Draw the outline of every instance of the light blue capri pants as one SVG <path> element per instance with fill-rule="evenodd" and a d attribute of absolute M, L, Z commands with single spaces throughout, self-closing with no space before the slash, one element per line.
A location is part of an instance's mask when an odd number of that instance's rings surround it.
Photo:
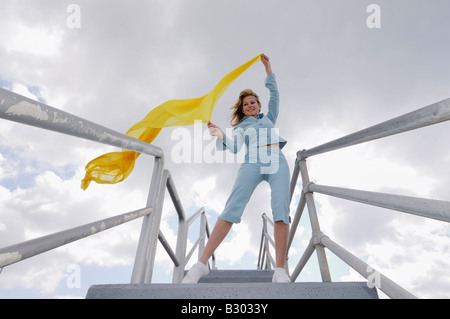
<path fill-rule="evenodd" d="M 266 181 L 270 184 L 271 192 L 271 205 L 274 222 L 281 221 L 289 225 L 290 186 L 290 174 L 288 165 L 286 159 L 280 150 L 272 148 L 264 148 L 264 152 L 259 152 L 257 159 L 250 160 L 247 154 L 245 161 L 241 166 L 230 196 L 227 201 L 223 212 L 218 218 L 232 223 L 239 223 L 244 210 L 254 190 L 262 181 Z"/>

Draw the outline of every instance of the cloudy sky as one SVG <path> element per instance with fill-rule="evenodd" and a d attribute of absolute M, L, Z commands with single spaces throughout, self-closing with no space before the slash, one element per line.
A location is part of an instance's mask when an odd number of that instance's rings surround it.
<path fill-rule="evenodd" d="M 450 3 L 446 0 L 370 0 L 282 0 L 217 0 L 126 0 L 0 0 L 0 86 L 124 133 L 153 108 L 169 99 L 198 97 L 205 94 L 228 72 L 262 52 L 270 57 L 280 91 L 281 103 L 277 126 L 288 143 L 283 150 L 292 170 L 297 150 L 306 149 L 450 97 L 450 45 L 448 40 Z M 0 120 L 0 247 L 6 246 L 143 207 L 146 201 L 153 165 L 153 158 L 141 155 L 132 174 L 124 183 L 113 185 L 91 185 L 85 192 L 80 187 L 86 163 L 103 153 L 117 150 L 108 146 Z M 423 298 L 450 298 L 449 224 L 319 195 L 315 197 L 322 230 L 331 238 L 417 296 Z M 431 127 L 310 158 L 308 163 L 311 179 L 319 184 L 445 200 L 450 200 L 450 151 L 445 137 L 450 129 L 448 122 Z M 141 225 L 139 220 L 4 268 L 0 274 L 0 298 L 82 298 L 92 284 L 129 283 Z M 153 142 L 166 152 L 166 168 L 170 170 L 187 215 L 205 206 L 211 228 L 224 207 L 240 163 L 179 163 L 172 155 L 177 139 L 176 128 L 166 128 Z M 217 251 L 217 266 L 222 269 L 256 268 L 262 213 L 271 215 L 269 184 L 260 184 L 245 211 L 242 223 L 235 226 L 226 241 Z M 264 86 L 265 70 L 259 62 L 237 79 L 219 101 L 213 113 L 213 122 L 223 128 L 229 127 L 230 108 L 243 88 L 251 88 L 260 94 L 265 112 L 269 93 Z M 308 217 L 305 213 L 289 258 L 292 270 L 311 236 Z M 332 279 L 336 281 L 359 281 L 363 279 L 327 251 Z M 173 204 L 165 200 L 162 226 L 165 235 L 174 246 L 177 226 Z M 172 267 L 163 249 L 159 246 L 153 282 L 170 282 Z M 314 254 L 298 281 L 321 281 Z M 379 28 L 368 28 L 369 4 L 377 4 L 381 11 Z M 194 127 L 185 127 L 183 131 L 195 140 Z M 79 21 L 72 14 L 72 3 L 80 10 Z M 211 143 L 207 134 L 200 142 L 205 147 Z M 197 231 L 194 227 L 190 236 L 191 246 Z M 300 182 L 294 198 L 298 200 Z M 75 273 L 80 282 L 72 282 Z"/>

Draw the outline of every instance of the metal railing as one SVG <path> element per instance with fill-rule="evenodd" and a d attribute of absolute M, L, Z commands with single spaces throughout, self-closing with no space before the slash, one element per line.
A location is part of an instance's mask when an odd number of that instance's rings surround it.
<path fill-rule="evenodd" d="M 209 235 L 209 228 L 203 207 L 187 220 L 176 190 L 174 182 L 168 170 L 164 169 L 164 152 L 159 148 L 44 104 L 0 88 L 0 117 L 9 120 L 153 156 L 155 160 L 146 207 L 135 211 L 119 215 L 0 249 L 0 268 L 7 266 L 25 259 L 141 217 L 143 221 L 130 283 L 151 283 L 158 241 L 162 244 L 174 264 L 173 283 L 181 283 L 185 267 L 195 250 L 201 255 L 206 239 Z M 298 152 L 291 183 L 291 200 L 300 174 L 303 187 L 291 227 L 288 244 L 287 257 L 305 206 L 307 206 L 312 230 L 312 237 L 301 258 L 290 275 L 291 279 L 295 281 L 312 255 L 316 250 L 322 281 L 331 282 L 325 250 L 327 248 L 367 279 L 373 274 L 371 267 L 333 241 L 321 231 L 314 201 L 313 192 L 319 193 L 435 219 L 450 223 L 450 202 L 442 201 L 317 185 L 310 181 L 306 163 L 308 157 L 415 129 L 445 121 L 450 120 L 450 98 L 429 106 L 310 149 Z M 160 230 L 163 201 L 166 187 L 170 195 L 178 216 L 178 232 L 175 252 L 171 247 Z M 269 250 L 275 245 L 268 231 L 268 225 L 274 225 L 267 216 L 263 215 L 263 228 L 257 269 L 268 269 L 276 264 Z M 379 274 L 380 281 L 377 287 L 392 298 L 414 298 L 414 296 L 383 275 Z M 187 254 L 187 240 L 189 228 L 196 219 L 200 219 L 200 234 Z M 215 268 L 215 255 L 212 259 L 212 268 Z"/>
<path fill-rule="evenodd" d="M 291 200 L 293 195 L 299 174 L 301 174 L 303 187 L 291 227 L 288 243 L 287 257 L 305 206 L 307 206 L 312 230 L 312 237 L 297 265 L 290 275 L 292 281 L 296 280 L 315 250 L 317 254 L 321 276 L 323 282 L 331 282 L 330 274 L 324 248 L 327 248 L 366 279 L 371 280 L 375 271 L 363 261 L 333 241 L 321 231 L 314 201 L 313 193 L 318 193 L 402 212 L 446 222 L 450 222 L 450 202 L 444 201 L 348 189 L 328 186 L 316 185 L 310 181 L 306 163 L 308 157 L 401 133 L 450 120 L 450 98 L 384 122 L 379 124 L 310 149 L 298 152 L 291 181 Z M 273 242 L 267 230 L 267 217 L 263 214 L 263 227 L 261 239 L 260 255 L 258 261 L 258 269 L 268 269 L 275 264 L 270 254 L 270 243 L 273 247 Z M 404 289 L 382 274 L 377 272 L 378 282 L 375 286 L 391 298 L 416 298 L 412 294 Z M 369 285 L 375 285 L 371 281 Z"/>
<path fill-rule="evenodd" d="M 168 170 L 164 169 L 164 152 L 160 148 L 133 138 L 39 102 L 0 88 L 0 118 L 109 145 L 153 156 L 155 160 L 146 208 L 104 219 L 91 223 L 6 247 L 0 249 L 0 269 L 4 267 L 42 253 L 142 217 L 143 222 L 131 279 L 131 283 L 151 283 L 156 253 L 157 243 L 161 242 L 174 264 L 173 283 L 180 283 L 184 274 L 184 269 L 193 253 L 197 249 L 200 255 L 204 247 L 205 239 L 209 234 L 208 222 L 203 208 L 186 220 L 184 211 L 176 190 L 174 182 Z M 167 188 L 178 215 L 178 233 L 175 253 L 170 246 L 160 229 L 165 188 Z M 197 241 L 186 256 L 189 226 L 200 217 L 200 233 Z M 212 262 L 214 267 L 215 258 L 213 255 Z"/>

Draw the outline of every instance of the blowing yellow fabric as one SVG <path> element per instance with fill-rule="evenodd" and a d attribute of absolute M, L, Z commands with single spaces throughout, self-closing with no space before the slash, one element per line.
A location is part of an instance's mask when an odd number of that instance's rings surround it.
<path fill-rule="evenodd" d="M 148 113 L 145 118 L 130 128 L 126 134 L 147 143 L 151 143 L 159 133 L 162 128 L 170 126 L 192 125 L 196 121 L 202 121 L 204 124 L 211 120 L 211 116 L 214 106 L 225 91 L 232 83 L 237 78 L 252 65 L 262 59 L 260 54 L 254 58 L 229 73 L 207 94 L 198 98 L 178 100 L 170 100 L 158 106 Z M 86 165 L 86 174 L 82 182 L 81 189 L 86 190 L 92 180 L 101 183 L 114 184 L 122 181 L 129 176 L 134 167 L 134 163 L 141 153 L 127 150 L 123 150 L 120 152 L 107 153 L 93 160 Z"/>

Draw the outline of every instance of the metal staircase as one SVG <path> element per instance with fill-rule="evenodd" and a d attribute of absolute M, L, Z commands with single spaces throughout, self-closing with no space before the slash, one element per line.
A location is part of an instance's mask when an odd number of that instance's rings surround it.
<path fill-rule="evenodd" d="M 402 288 L 333 241 L 321 231 L 313 195 L 315 192 L 434 219 L 450 223 L 450 202 L 363 191 L 318 185 L 310 182 L 305 159 L 319 154 L 450 120 L 450 99 L 445 100 L 316 147 L 298 152 L 291 183 L 291 199 L 300 174 L 302 179 L 303 187 L 298 205 L 292 221 L 288 247 L 292 244 L 303 211 L 307 206 L 312 232 L 311 239 L 298 263 L 291 272 L 287 269 L 293 284 L 274 284 L 270 282 L 274 263 L 272 256 L 274 242 L 268 229 L 272 221 L 263 214 L 263 225 L 257 270 L 215 270 L 215 255 L 211 261 L 211 273 L 198 284 L 180 285 L 186 266 L 196 249 L 200 255 L 210 232 L 204 208 L 187 219 L 170 173 L 164 167 L 164 152 L 159 148 L 44 104 L 0 88 L 0 117 L 9 120 L 154 156 L 155 160 L 147 204 L 144 208 L 91 223 L 0 249 L 0 269 L 25 259 L 141 217 L 143 222 L 130 284 L 92 285 L 86 298 L 194 298 L 270 299 L 325 298 L 378 298 L 377 288 L 392 298 L 415 298 L 412 294 Z M 178 231 L 176 249 L 172 249 L 160 229 L 160 225 L 165 189 L 167 189 L 178 214 Z M 329 250 L 366 278 L 367 282 L 353 283 L 332 282 L 325 249 Z M 153 268 L 158 241 L 160 242 L 174 264 L 172 284 L 152 284 Z M 295 281 L 315 250 L 318 259 L 322 282 L 316 283 L 299 283 Z M 197 240 L 187 253 L 187 236 L 189 227 L 196 220 L 200 220 L 200 232 Z"/>

